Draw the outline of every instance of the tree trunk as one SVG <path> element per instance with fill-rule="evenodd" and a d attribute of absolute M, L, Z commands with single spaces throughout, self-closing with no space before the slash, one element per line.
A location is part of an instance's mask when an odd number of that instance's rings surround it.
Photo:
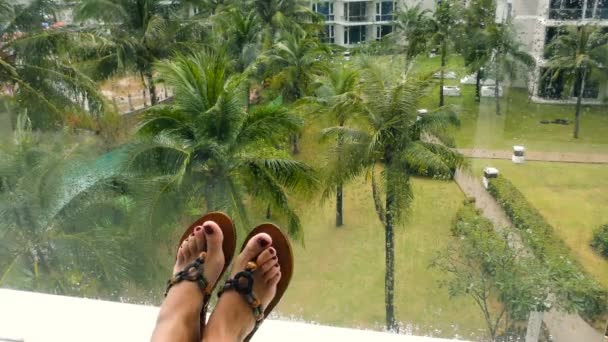
<path fill-rule="evenodd" d="M 297 133 L 295 133 L 291 135 L 292 150 L 292 154 L 296 155 L 300 153 L 299 140 L 299 134 Z"/>
<path fill-rule="evenodd" d="M 271 219 L 271 208 L 269 203 L 267 206 L 266 215 L 266 219 Z"/>
<path fill-rule="evenodd" d="M 386 330 L 393 332 L 397 332 L 398 328 L 394 313 L 394 268 L 395 270 L 394 261 L 394 231 L 392 215 L 391 211 L 393 204 L 392 205 L 393 200 L 392 195 L 389 195 L 390 191 L 387 191 L 386 200 L 386 211 L 385 234 L 385 298 L 386 320 Z"/>
<path fill-rule="evenodd" d="M 496 108 L 496 114 L 498 115 L 502 114 L 500 112 L 500 104 L 499 83 L 498 77 L 496 77 L 495 86 L 495 91 L 494 96 L 495 94 Z"/>
<path fill-rule="evenodd" d="M 343 225 L 343 184 L 340 183 L 337 187 L 336 190 L 336 227 L 339 227 Z"/>
<path fill-rule="evenodd" d="M 148 88 L 150 96 L 150 102 L 151 106 L 153 106 L 157 104 L 158 100 L 156 94 L 156 88 L 155 84 L 153 80 L 153 76 L 152 72 L 148 72 L 146 73 L 146 77 L 148 84 Z"/>
<path fill-rule="evenodd" d="M 583 92 L 584 94 L 585 80 L 587 71 L 584 69 L 578 68 L 577 73 L 577 79 L 579 86 L 579 93 L 577 99 L 575 118 L 574 134 L 574 138 L 577 139 L 579 138 L 580 120 Z"/>
<path fill-rule="evenodd" d="M 475 96 L 475 100 L 476 102 L 480 102 L 481 95 L 480 93 L 481 83 L 481 79 L 482 75 L 481 74 L 481 70 L 478 70 L 476 74 L 476 81 Z"/>
<path fill-rule="evenodd" d="M 447 44 L 446 46 L 445 37 L 443 43 L 442 41 L 441 52 L 441 56 L 440 87 L 440 99 L 439 106 L 444 106 L 444 78 L 445 70 L 447 55 Z"/>
<path fill-rule="evenodd" d="M 409 72 L 412 61 L 408 56 L 408 52 L 406 50 L 405 56 L 404 73 L 404 80 L 407 79 L 407 76 Z"/>

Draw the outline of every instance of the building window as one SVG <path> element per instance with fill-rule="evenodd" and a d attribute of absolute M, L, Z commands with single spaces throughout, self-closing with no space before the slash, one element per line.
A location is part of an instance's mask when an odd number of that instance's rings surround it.
<path fill-rule="evenodd" d="M 360 26 L 355 26 L 345 27 L 345 44 L 357 44 L 362 43 L 366 41 L 367 30 L 367 26 L 362 25 Z"/>
<path fill-rule="evenodd" d="M 594 19 L 608 19 L 608 0 L 587 0 L 586 2 L 582 0 L 550 0 L 549 17 L 550 19 L 565 20 Z"/>
<path fill-rule="evenodd" d="M 328 21 L 333 21 L 334 19 L 334 6 L 333 2 L 320 2 L 312 5 L 312 7 L 313 11 L 323 16 L 324 16 L 325 20 Z"/>
<path fill-rule="evenodd" d="M 380 2 L 376 3 L 376 21 L 392 21 L 393 19 L 393 14 L 395 6 L 395 2 L 391 2 L 383 1 L 384 2 Z"/>
<path fill-rule="evenodd" d="M 332 44 L 335 43 L 335 32 L 334 25 L 327 25 L 326 24 L 325 29 L 322 39 L 323 42 Z"/>
<path fill-rule="evenodd" d="M 578 97 L 580 91 L 580 87 L 577 82 L 573 88 L 566 87 L 566 72 L 560 73 L 557 77 L 553 78 L 549 75 L 545 75 L 548 70 L 545 68 L 541 68 L 540 70 L 539 95 L 540 97 L 550 99 L 568 99 L 572 97 Z M 588 73 L 585 83 L 583 98 L 588 99 L 597 99 L 599 95 L 599 82 L 593 78 Z"/>
<path fill-rule="evenodd" d="M 344 10 L 345 16 L 347 21 L 356 22 L 362 22 L 368 20 L 367 15 L 367 9 L 366 2 L 352 2 L 344 4 Z"/>
<path fill-rule="evenodd" d="M 376 27 L 376 40 L 380 40 L 385 36 L 392 32 L 393 31 L 393 27 L 390 25 L 381 25 Z"/>
<path fill-rule="evenodd" d="M 585 12 L 585 19 L 608 19 L 608 0 L 588 0 L 587 5 Z"/>

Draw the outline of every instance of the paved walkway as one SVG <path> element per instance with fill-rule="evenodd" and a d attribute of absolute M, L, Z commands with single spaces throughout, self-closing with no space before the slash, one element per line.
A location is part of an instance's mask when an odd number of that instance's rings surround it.
<path fill-rule="evenodd" d="M 474 197 L 476 200 L 475 204 L 489 220 L 493 223 L 496 230 L 502 234 L 507 233 L 508 242 L 514 249 L 519 250 L 525 255 L 529 255 L 532 253 L 525 248 L 518 233 L 504 211 L 492 196 L 486 191 L 481 182 L 481 177 L 477 178 L 467 173 L 461 172 L 460 170 L 456 172 L 455 181 L 467 197 Z M 602 334 L 589 325 L 578 315 L 569 314 L 553 309 L 543 315 L 543 320 L 553 338 L 554 342 L 604 342 Z"/>
<path fill-rule="evenodd" d="M 581 153 L 569 152 L 548 152 L 526 151 L 525 156 L 526 160 L 533 161 L 563 162 L 574 163 L 585 163 L 608 164 L 608 154 Z M 512 155 L 512 151 L 477 149 L 456 149 L 461 153 L 467 157 L 489 159 L 504 159 L 511 160 Z"/>

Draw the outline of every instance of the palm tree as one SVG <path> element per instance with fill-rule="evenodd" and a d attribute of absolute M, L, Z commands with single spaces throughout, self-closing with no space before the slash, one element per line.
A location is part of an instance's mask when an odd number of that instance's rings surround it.
<path fill-rule="evenodd" d="M 288 200 L 290 191 L 306 191 L 315 187 L 317 181 L 311 168 L 291 158 L 280 148 L 286 137 L 300 129 L 301 121 L 284 107 L 280 98 L 266 105 L 247 110 L 243 93 L 240 89 L 245 77 L 239 74 L 229 75 L 228 60 L 219 52 L 204 52 L 188 56 L 180 55 L 169 61 L 157 63 L 156 67 L 162 80 L 175 89 L 174 103 L 151 108 L 141 123 L 138 133 L 144 141 L 132 147 L 132 166 L 142 169 L 166 183 L 165 191 L 181 191 L 198 206 L 203 205 L 209 210 L 223 210 L 234 216 L 240 223 L 248 223 L 247 203 L 268 203 L 287 219 L 291 237 L 301 238 L 302 234 L 299 218 L 290 206 Z"/>
<path fill-rule="evenodd" d="M 396 15 L 395 26 L 395 34 L 393 37 L 404 42 L 404 58 L 405 56 L 404 73 L 407 76 L 412 63 L 417 56 L 426 50 L 431 33 L 432 23 L 429 15 L 430 11 L 426 9 L 422 9 L 419 3 L 414 6 L 405 5 L 403 9 L 398 11 Z"/>
<path fill-rule="evenodd" d="M 185 20 L 183 11 L 179 11 L 179 5 L 170 5 L 160 0 L 83 0 L 76 10 L 76 19 L 84 23 L 91 20 L 98 23 L 89 28 L 97 37 L 99 42 L 92 46 L 92 51 L 87 51 L 87 60 L 94 60 L 94 75 L 98 78 L 105 78 L 117 72 L 124 72 L 132 69 L 141 77 L 143 86 L 147 86 L 152 104 L 157 104 L 155 84 L 153 77 L 153 63 L 157 60 L 167 57 L 172 53 L 179 50 L 184 50 L 196 43 L 191 40 L 195 38 L 200 39 L 202 27 L 207 27 L 196 20 Z M 182 45 L 180 39 L 188 41 L 187 45 Z M 189 7 L 189 2 L 182 5 Z"/>
<path fill-rule="evenodd" d="M 602 28 L 584 25 L 579 27 L 571 26 L 565 27 L 563 33 L 545 47 L 550 56 L 547 62 L 547 70 L 544 77 L 551 77 L 552 81 L 562 76 L 566 81 L 569 94 L 577 94 L 577 99 L 575 117 L 574 138 L 579 138 L 580 119 L 582 100 L 585 89 L 585 84 L 589 76 L 599 78 L 606 78 L 606 65 L 608 65 L 608 35 Z"/>
<path fill-rule="evenodd" d="M 235 7 L 227 11 L 224 16 L 220 17 L 222 28 L 221 32 L 227 45 L 226 49 L 232 60 L 236 61 L 235 71 L 242 72 L 252 63 L 256 60 L 261 50 L 261 22 L 254 11 L 247 11 L 239 7 Z"/>
<path fill-rule="evenodd" d="M 271 48 L 279 32 L 284 32 L 294 34 L 298 34 L 305 33 L 307 26 L 316 24 L 320 19 L 310 8 L 310 2 L 302 0 L 264 0 L 260 1 L 252 1 L 250 2 L 261 21 L 263 26 L 264 44 L 266 48 Z"/>
<path fill-rule="evenodd" d="M 30 119 L 23 113 L 18 116 L 13 141 L 0 146 L 0 269 L 0 286 L 11 285 L 26 289 L 64 294 L 95 295 L 101 293 L 116 298 L 117 285 L 132 279 L 137 272 L 127 260 L 127 252 L 132 246 L 124 244 L 132 232 L 124 229 L 132 202 L 131 196 L 121 190 L 125 184 L 118 178 L 119 170 L 120 150 L 99 160 L 92 160 L 86 156 L 97 153 L 95 149 L 80 141 L 60 135 L 49 138 L 33 134 Z"/>
<path fill-rule="evenodd" d="M 281 87 L 283 94 L 287 101 L 293 102 L 306 95 L 314 77 L 323 71 L 323 63 L 321 57 L 325 52 L 323 46 L 319 44 L 318 40 L 310 37 L 305 33 L 298 34 L 286 34 L 281 41 L 275 44 L 272 50 L 270 50 L 264 58 L 270 62 L 271 70 L 276 72 L 272 77 L 275 84 Z M 299 132 L 291 137 L 292 145 L 292 151 L 295 155 L 299 153 Z"/>
<path fill-rule="evenodd" d="M 439 47 L 441 60 L 440 81 L 439 92 L 440 90 L 439 106 L 444 106 L 444 78 L 448 55 L 454 40 L 457 40 L 457 36 L 458 32 L 457 28 L 461 14 L 460 3 L 456 0 L 439 0 L 436 7 L 432 21 L 434 28 L 433 40 Z"/>
<path fill-rule="evenodd" d="M 495 0 L 472 0 L 469 4 L 465 11 L 466 23 L 463 27 L 463 36 L 467 35 L 467 39 L 459 39 L 460 49 L 464 58 L 468 71 L 476 74 L 475 102 L 479 102 L 481 97 L 480 92 L 481 84 L 481 80 L 484 76 L 483 71 L 486 66 L 489 62 L 492 55 L 492 49 L 489 45 L 488 28 L 495 24 L 496 5 Z"/>
<path fill-rule="evenodd" d="M 491 62 L 493 64 L 495 76 L 495 88 L 496 114 L 500 116 L 500 81 L 506 74 L 511 79 L 515 79 L 518 75 L 523 66 L 524 71 L 529 71 L 535 64 L 534 58 L 528 53 L 527 53 L 517 37 L 511 22 L 510 21 L 503 24 L 493 25 L 489 28 L 489 46 L 492 48 L 493 54 Z"/>
<path fill-rule="evenodd" d="M 334 65 L 329 68 L 327 73 L 316 82 L 315 96 L 303 99 L 305 103 L 312 104 L 310 111 L 331 119 L 331 122 L 337 124 L 338 127 L 343 127 L 356 115 L 360 114 L 363 109 L 363 101 L 358 70 L 342 65 Z M 344 183 L 349 180 L 344 178 L 345 174 L 341 171 L 343 163 L 348 163 L 340 153 L 335 158 L 331 158 L 328 166 L 326 187 L 322 197 L 328 197 L 335 192 L 336 196 L 336 226 L 339 227 L 343 225 L 343 200 L 344 202 L 343 189 Z M 338 151 L 342 149 L 343 141 L 342 136 L 338 135 L 336 142 L 336 147 Z"/>
<path fill-rule="evenodd" d="M 74 56 L 73 47 L 84 38 L 63 29 L 43 28 L 42 23 L 46 21 L 45 17 L 53 14 L 53 3 L 49 0 L 40 0 L 21 5 L 0 4 L 0 17 L 2 21 L 0 28 L 0 83 L 5 87 L 20 110 L 29 110 L 34 128 L 49 128 L 68 121 L 79 122 L 78 126 L 85 128 L 99 129 L 99 122 L 86 124 L 82 122 L 91 120 L 90 114 L 96 121 L 111 108 L 98 91 L 97 85 L 88 77 L 69 62 Z"/>
<path fill-rule="evenodd" d="M 395 269 L 394 250 L 394 227 L 405 219 L 413 197 L 409 177 L 417 175 L 445 179 L 451 179 L 457 167 L 463 164 L 464 160 L 460 154 L 441 144 L 431 142 L 423 137 L 444 131 L 448 125 L 458 123 L 456 116 L 445 108 L 441 108 L 418 120 L 416 110 L 430 84 L 428 78 L 422 79 L 409 78 L 399 83 L 389 83 L 377 70 L 371 69 L 364 77 L 365 110 L 363 114 L 366 125 L 359 128 L 340 126 L 324 129 L 324 135 L 333 137 L 341 136 L 343 140 L 341 148 L 336 151 L 345 160 L 350 162 L 343 163 L 344 179 L 363 173 L 371 175 L 371 191 L 377 214 L 385 229 L 385 291 L 386 329 L 392 331 L 398 330 L 394 312 L 394 273 Z M 377 172 L 381 168 L 382 179 L 378 181 Z"/>

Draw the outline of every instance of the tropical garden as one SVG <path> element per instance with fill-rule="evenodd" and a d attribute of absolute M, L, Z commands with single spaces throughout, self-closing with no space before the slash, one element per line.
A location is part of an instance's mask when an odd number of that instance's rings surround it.
<path fill-rule="evenodd" d="M 513 21 L 495 21 L 496 3 L 492 0 L 442 0 L 432 12 L 418 5 L 396 6 L 392 32 L 380 39 L 351 47 L 352 58 L 343 58 L 344 47 L 327 43 L 324 19 L 307 0 L 173 0 L 35 0 L 19 2 L 0 0 L 0 287 L 57 294 L 159 305 L 182 228 L 207 211 L 221 210 L 233 217 L 242 238 L 258 221 L 275 221 L 288 233 L 295 247 L 296 274 L 277 315 L 325 324 L 474 340 L 516 340 L 525 336 L 530 313 L 556 309 L 578 315 L 591 326 L 599 328 L 607 316 L 608 266 L 605 261 L 608 188 L 605 164 L 528 163 L 521 165 L 481 158 L 471 160 L 471 150 L 509 150 L 518 143 L 541 152 L 594 153 L 608 161 L 608 106 L 583 104 L 587 84 L 605 84 L 608 59 L 608 31 L 594 26 L 564 27 L 546 47 L 546 61 L 538 76 L 553 93 L 575 100 L 573 104 L 532 104 L 528 88 L 537 63 L 521 41 Z M 513 222 L 513 232 L 498 227 L 454 179 L 465 172 L 479 176 L 488 164 L 506 171 L 488 189 Z M 457 98 L 444 91 L 458 82 L 451 75 L 474 77 Z M 537 122 L 565 119 L 573 125 L 541 125 Z M 521 246 L 515 248 L 510 233 L 521 237 Z M 493 86 L 491 95 L 482 95 L 487 84 Z"/>

